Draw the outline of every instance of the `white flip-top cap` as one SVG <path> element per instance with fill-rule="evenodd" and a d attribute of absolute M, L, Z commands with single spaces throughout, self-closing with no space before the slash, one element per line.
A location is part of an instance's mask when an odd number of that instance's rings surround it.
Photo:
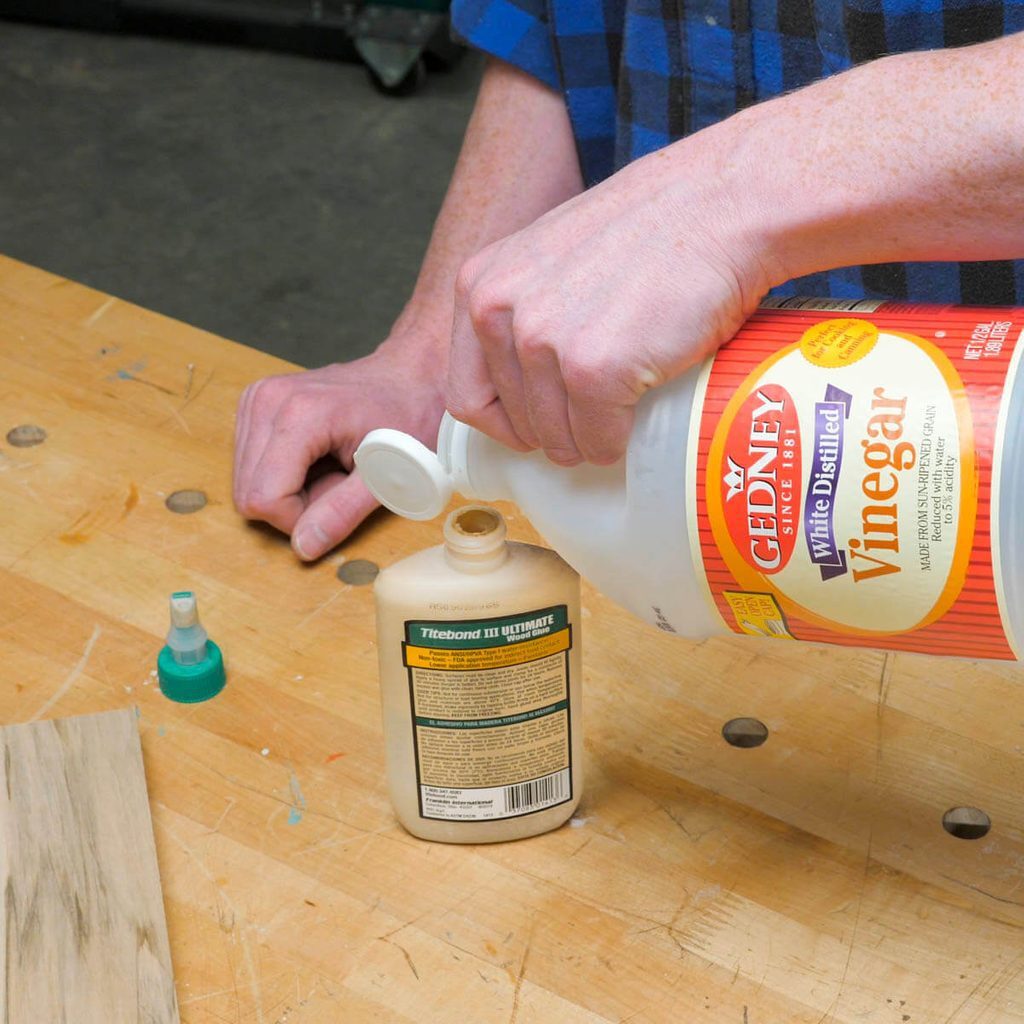
<path fill-rule="evenodd" d="M 369 432 L 353 455 L 361 478 L 376 498 L 392 512 L 412 520 L 428 520 L 439 516 L 447 506 L 453 494 L 452 480 L 437 455 L 412 436 L 393 429 L 383 428 Z"/>

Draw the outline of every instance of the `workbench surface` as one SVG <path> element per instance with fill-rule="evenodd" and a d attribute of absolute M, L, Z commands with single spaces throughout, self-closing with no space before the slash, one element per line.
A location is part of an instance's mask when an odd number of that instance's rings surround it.
<path fill-rule="evenodd" d="M 438 540 L 439 523 L 412 524 L 380 513 L 339 551 L 314 566 L 300 566 L 281 535 L 244 523 L 232 508 L 230 477 L 233 408 L 245 383 L 291 366 L 17 262 L 0 259 L 0 720 L 6 723 L 135 706 L 141 734 L 182 1019 L 188 1022 L 556 1024 L 591 1022 L 746 1024 L 1006 1024 L 1024 1019 L 1024 674 L 1015 665 L 954 662 L 736 638 L 689 644 L 642 625 L 589 588 L 584 591 L 585 793 L 576 817 L 554 833 L 507 845 L 460 847 L 421 843 L 396 825 L 385 790 L 371 587 L 345 585 L 336 574 L 343 560 L 368 559 L 383 566 Z M 167 624 L 167 596 L 181 587 L 197 591 L 204 623 L 227 655 L 229 686 L 209 703 L 184 707 L 164 699 L 151 675 Z M 993 820 L 988 836 L 968 842 L 943 831 L 942 812 L 959 805 L 982 808 Z M 724 742 L 720 727 L 734 716 L 756 716 L 771 730 L 764 746 L 742 750 Z M 185 516 L 166 509 L 165 498 L 182 488 L 205 491 L 207 507 Z M 2 439 L 19 424 L 44 428 L 44 443 L 20 448 Z M 513 511 L 512 536 L 533 540 L 527 523 Z"/>

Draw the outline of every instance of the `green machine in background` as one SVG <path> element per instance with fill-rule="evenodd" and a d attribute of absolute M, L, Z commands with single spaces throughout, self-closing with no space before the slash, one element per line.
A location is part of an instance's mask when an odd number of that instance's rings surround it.
<path fill-rule="evenodd" d="M 464 52 L 449 36 L 448 0 L 0 0 L 0 17 L 103 30 L 166 34 L 297 52 L 334 59 L 363 61 L 376 87 L 391 95 L 407 95 L 416 92 L 430 70 L 450 68 Z"/>
<path fill-rule="evenodd" d="M 462 53 L 461 48 L 451 40 L 448 24 L 448 0 L 377 0 L 362 4 L 356 16 L 351 36 L 353 43 L 377 84 L 383 91 L 403 94 L 415 91 L 423 81 L 430 66 L 450 67 Z"/>

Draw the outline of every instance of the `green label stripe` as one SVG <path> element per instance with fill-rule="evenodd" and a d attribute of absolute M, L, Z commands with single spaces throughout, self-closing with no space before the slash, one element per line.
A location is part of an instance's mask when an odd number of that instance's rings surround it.
<path fill-rule="evenodd" d="M 519 723 L 536 719 L 568 709 L 568 700 L 563 700 L 548 706 L 513 715 L 503 716 L 495 718 L 475 720 L 450 720 L 416 716 L 415 721 L 416 725 L 421 727 L 455 729 L 469 729 L 490 728 L 514 725 Z"/>
<path fill-rule="evenodd" d="M 536 639 L 565 629 L 568 625 L 567 606 L 561 605 L 536 610 L 509 617 L 473 620 L 406 621 L 406 642 L 412 646 L 447 649 L 469 649 L 497 647 Z"/>

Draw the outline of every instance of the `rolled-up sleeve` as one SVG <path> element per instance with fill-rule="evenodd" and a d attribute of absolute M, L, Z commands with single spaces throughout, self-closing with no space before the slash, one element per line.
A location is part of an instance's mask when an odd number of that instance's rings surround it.
<path fill-rule="evenodd" d="M 454 0 L 451 4 L 451 19 L 454 37 L 469 45 L 517 67 L 555 89 L 560 88 L 547 17 L 546 6 L 543 0 Z"/>

